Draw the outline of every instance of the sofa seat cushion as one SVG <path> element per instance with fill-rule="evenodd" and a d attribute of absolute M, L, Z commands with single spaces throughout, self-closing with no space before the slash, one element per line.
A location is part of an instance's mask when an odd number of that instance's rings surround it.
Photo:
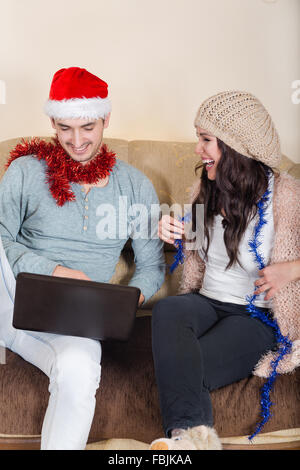
<path fill-rule="evenodd" d="M 155 381 L 151 348 L 151 316 L 137 318 L 135 328 L 131 338 L 127 343 L 103 343 L 102 374 L 101 384 L 96 396 L 97 400 L 95 414 L 90 434 L 90 441 L 97 441 L 114 438 L 128 438 L 148 443 L 156 438 L 163 435 L 157 390 Z M 40 435 L 41 428 L 49 397 L 48 388 L 48 378 L 39 370 L 12 352 L 6 350 L 6 364 L 0 366 L 0 435 Z M 215 427 L 221 437 L 248 435 L 252 433 L 259 418 L 260 388 L 264 383 L 263 379 L 254 376 L 220 389 L 211 393 L 215 420 Z M 273 416 L 262 431 L 269 432 L 300 427 L 300 369 L 298 368 L 293 374 L 280 376 L 276 380 L 272 396 L 273 406 Z"/>
<path fill-rule="evenodd" d="M 147 310 L 152 308 L 157 301 L 168 296 L 176 295 L 178 292 L 178 288 L 182 274 L 183 266 L 179 265 L 171 275 L 169 267 L 173 264 L 175 253 L 171 251 L 165 251 L 165 258 L 166 268 L 165 275 L 165 279 L 160 289 L 144 304 L 142 308 Z M 135 269 L 133 253 L 131 250 L 126 251 L 124 250 L 121 255 L 118 262 L 113 276 L 110 280 L 110 283 L 115 284 L 128 285 L 129 282 L 134 273 Z"/>

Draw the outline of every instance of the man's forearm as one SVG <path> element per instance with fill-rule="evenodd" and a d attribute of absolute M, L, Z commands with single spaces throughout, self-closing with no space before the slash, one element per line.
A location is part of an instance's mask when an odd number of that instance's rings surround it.
<path fill-rule="evenodd" d="M 51 260 L 43 256 L 38 255 L 23 245 L 17 242 L 8 239 L 2 236 L 1 236 L 3 247 L 12 270 L 15 277 L 21 272 L 29 272 L 39 274 L 52 275 L 53 272 L 57 265 L 57 262 Z"/>
<path fill-rule="evenodd" d="M 151 267 L 147 266 L 137 269 L 129 283 L 129 285 L 137 287 L 141 290 L 141 294 L 144 298 L 144 302 L 147 302 L 160 288 L 164 280 L 165 274 L 165 266 L 163 263 L 162 265 L 151 266 Z"/>

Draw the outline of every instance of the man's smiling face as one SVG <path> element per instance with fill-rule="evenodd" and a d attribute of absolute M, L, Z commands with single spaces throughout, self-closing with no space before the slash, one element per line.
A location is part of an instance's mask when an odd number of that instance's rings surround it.
<path fill-rule="evenodd" d="M 93 159 L 99 151 L 102 143 L 104 129 L 108 127 L 110 115 L 109 115 L 104 119 L 93 120 L 89 119 L 51 119 L 52 127 L 56 130 L 59 142 L 66 152 L 72 159 L 81 163 L 84 165 Z"/>

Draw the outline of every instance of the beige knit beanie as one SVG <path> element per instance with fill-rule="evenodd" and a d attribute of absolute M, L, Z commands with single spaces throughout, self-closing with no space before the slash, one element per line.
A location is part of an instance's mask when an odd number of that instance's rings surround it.
<path fill-rule="evenodd" d="M 199 108 L 195 121 L 195 126 L 203 128 L 221 140 L 226 144 L 238 152 L 243 155 L 260 161 L 271 167 L 277 167 L 281 159 L 281 153 L 279 137 L 271 118 L 268 112 L 262 104 L 256 97 L 249 93 L 241 91 L 227 91 L 215 95 L 205 100 Z"/>

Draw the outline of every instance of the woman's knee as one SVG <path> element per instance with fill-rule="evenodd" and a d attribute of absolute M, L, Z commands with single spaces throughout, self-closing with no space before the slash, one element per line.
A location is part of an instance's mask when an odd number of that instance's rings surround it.
<path fill-rule="evenodd" d="M 189 303 L 188 299 L 186 295 L 179 296 L 173 296 L 167 297 L 157 302 L 154 307 L 152 313 L 152 328 L 162 328 L 165 326 L 169 328 L 172 325 L 179 325 L 184 326 L 188 320 L 189 314 L 190 312 L 189 307 Z"/>
<path fill-rule="evenodd" d="M 215 310 L 205 298 L 197 294 L 190 293 L 176 296 L 168 297 L 158 302 L 153 309 L 152 318 L 152 332 L 154 337 L 162 338 L 168 334 L 168 337 L 178 337 L 178 331 L 192 333 L 198 338 L 202 335 L 217 322 L 218 318 Z"/>
<path fill-rule="evenodd" d="M 178 304 L 177 300 L 177 296 L 170 296 L 172 297 L 167 297 L 160 300 L 154 305 L 152 312 L 152 318 L 154 322 L 164 320 L 169 318 L 173 313 L 173 312 L 177 310 Z"/>

